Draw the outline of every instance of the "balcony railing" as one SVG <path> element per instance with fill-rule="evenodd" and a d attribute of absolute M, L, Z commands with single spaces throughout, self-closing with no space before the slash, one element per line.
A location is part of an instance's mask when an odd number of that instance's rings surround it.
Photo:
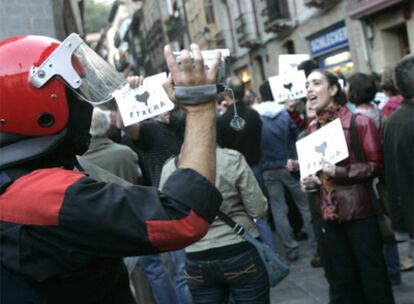
<path fill-rule="evenodd" d="M 239 45 L 242 47 L 254 48 L 260 45 L 260 40 L 255 33 L 256 29 L 254 24 L 252 20 L 253 16 L 250 16 L 251 13 L 241 13 L 235 20 L 236 35 Z"/>
<path fill-rule="evenodd" d="M 289 19 L 279 19 L 271 21 L 268 20 L 264 22 L 265 31 L 267 32 L 271 32 L 276 33 L 280 35 L 282 35 L 285 33 L 287 33 L 295 27 L 295 24 L 293 20 Z"/>
<path fill-rule="evenodd" d="M 227 45 L 225 37 L 223 31 L 219 31 L 215 36 L 215 40 L 216 42 L 217 48 L 227 48 Z"/>
<path fill-rule="evenodd" d="M 270 21 L 280 19 L 285 19 L 290 18 L 289 8 L 288 5 L 287 0 L 266 0 L 267 7 L 266 9 L 266 13 Z"/>
<path fill-rule="evenodd" d="M 167 19 L 165 23 L 166 27 L 166 32 L 169 37 L 180 36 L 184 33 L 182 32 L 185 31 L 185 24 L 180 15 L 175 16 L 174 14 Z"/>
<path fill-rule="evenodd" d="M 322 9 L 327 9 L 339 3 L 342 0 L 304 0 L 304 4 L 309 7 L 314 7 Z"/>
<path fill-rule="evenodd" d="M 266 4 L 267 4 L 266 8 L 262 12 L 262 16 L 267 16 L 267 20 L 264 23 L 264 27 L 266 32 L 273 32 L 279 34 L 287 33 L 294 28 L 294 23 L 291 19 L 289 11 L 288 2 L 285 0 L 266 0 Z"/>
<path fill-rule="evenodd" d="M 404 2 L 404 0 L 347 0 L 347 5 L 348 15 L 352 18 L 362 18 L 374 14 L 396 4 Z"/>
<path fill-rule="evenodd" d="M 163 39 L 162 32 L 162 25 L 161 20 L 156 20 L 148 31 L 145 36 L 145 43 L 149 50 L 157 46 L 156 45 L 160 43 L 162 44 Z"/>

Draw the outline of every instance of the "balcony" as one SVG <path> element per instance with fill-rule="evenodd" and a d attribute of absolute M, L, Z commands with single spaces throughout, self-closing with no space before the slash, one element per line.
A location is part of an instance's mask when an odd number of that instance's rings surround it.
<path fill-rule="evenodd" d="M 304 0 L 304 4 L 309 7 L 315 7 L 321 9 L 327 9 L 332 7 L 340 2 L 340 0 Z"/>
<path fill-rule="evenodd" d="M 181 36 L 185 30 L 185 26 L 184 23 L 179 15 L 178 16 L 172 15 L 166 20 L 165 24 L 166 28 L 166 32 L 169 38 L 170 37 Z"/>
<path fill-rule="evenodd" d="M 216 33 L 215 38 L 216 44 L 218 49 L 219 48 L 227 48 L 227 45 L 225 37 L 223 31 L 220 31 Z"/>
<path fill-rule="evenodd" d="M 145 35 L 145 43 L 149 50 L 157 47 L 158 45 L 163 44 L 163 32 L 161 20 L 157 19 L 152 25 L 148 31 Z"/>
<path fill-rule="evenodd" d="M 287 33 L 294 28 L 295 24 L 293 20 L 291 19 L 289 11 L 288 2 L 285 0 L 266 0 L 266 8 L 262 11 L 261 16 L 267 16 L 266 20 L 264 23 L 264 28 L 266 32 L 272 32 L 277 34 L 282 35 Z"/>
<path fill-rule="evenodd" d="M 261 43 L 260 40 L 255 33 L 256 29 L 253 19 L 252 15 L 248 13 L 241 13 L 235 20 L 236 35 L 237 37 L 238 43 L 241 47 L 254 48 L 258 47 Z"/>
<path fill-rule="evenodd" d="M 264 22 L 265 31 L 268 32 L 272 32 L 277 34 L 280 36 L 288 33 L 295 27 L 295 23 L 293 20 L 289 19 L 277 19 L 272 21 L 268 20 Z"/>
<path fill-rule="evenodd" d="M 347 8 L 348 14 L 351 18 L 358 19 L 366 17 L 374 14 L 392 6 L 400 3 L 407 2 L 403 0 L 347 0 Z"/>

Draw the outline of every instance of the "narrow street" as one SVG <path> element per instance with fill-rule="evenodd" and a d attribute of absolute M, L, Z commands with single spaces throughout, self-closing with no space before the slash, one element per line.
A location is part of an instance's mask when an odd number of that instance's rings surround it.
<path fill-rule="evenodd" d="M 300 260 L 291 263 L 291 271 L 288 277 L 276 287 L 271 290 L 271 304 L 328 304 L 328 285 L 324 277 L 322 268 L 313 268 L 310 266 L 311 252 L 307 242 L 302 240 L 300 243 Z M 414 270 L 402 273 L 402 285 L 393 287 L 396 304 L 414 304 Z M 402 244 L 400 248 L 401 257 L 405 256 L 406 252 L 406 244 Z"/>

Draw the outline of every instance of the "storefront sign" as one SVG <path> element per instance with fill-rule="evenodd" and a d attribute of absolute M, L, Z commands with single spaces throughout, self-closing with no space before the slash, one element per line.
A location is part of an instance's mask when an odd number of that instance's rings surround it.
<path fill-rule="evenodd" d="M 348 35 L 346 26 L 343 22 L 322 32 L 314 35 L 309 38 L 310 52 L 313 57 L 317 57 L 321 55 L 344 47 L 348 45 Z"/>

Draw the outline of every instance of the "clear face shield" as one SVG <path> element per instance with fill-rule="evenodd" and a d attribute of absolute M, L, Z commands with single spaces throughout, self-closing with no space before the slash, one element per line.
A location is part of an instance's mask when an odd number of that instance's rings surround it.
<path fill-rule="evenodd" d="M 78 35 L 73 33 L 67 37 L 55 51 L 39 66 L 33 66 L 31 70 L 30 81 L 33 86 L 40 88 L 48 82 L 52 77 L 57 76 L 61 78 L 84 100 L 94 105 L 105 103 L 113 99 L 112 93 L 117 89 L 123 86 L 126 82 L 125 78 L 85 43 Z"/>

